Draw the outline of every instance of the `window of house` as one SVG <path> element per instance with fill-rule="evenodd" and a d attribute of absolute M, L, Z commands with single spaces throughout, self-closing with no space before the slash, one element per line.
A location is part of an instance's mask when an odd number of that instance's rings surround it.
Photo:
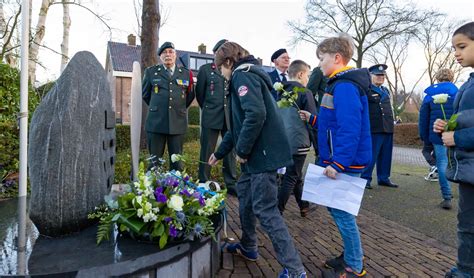
<path fill-rule="evenodd" d="M 200 58 L 196 59 L 196 69 L 198 69 L 203 65 L 207 63 L 208 63 L 206 59 L 205 59 Z"/>
<path fill-rule="evenodd" d="M 198 67 L 196 67 L 196 58 L 191 57 L 190 59 L 190 63 L 189 65 L 190 69 L 194 70 L 198 70 Z"/>

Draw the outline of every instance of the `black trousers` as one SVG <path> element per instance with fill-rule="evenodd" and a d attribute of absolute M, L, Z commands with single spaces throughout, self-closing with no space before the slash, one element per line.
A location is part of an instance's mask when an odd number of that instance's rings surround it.
<path fill-rule="evenodd" d="M 309 207 L 309 202 L 302 200 L 303 184 L 302 170 L 306 159 L 306 154 L 302 155 L 293 155 L 293 165 L 286 167 L 286 171 L 283 177 L 283 180 L 278 193 L 278 207 L 281 213 L 283 212 L 291 194 L 293 192 L 297 203 L 300 209 L 303 209 Z"/>
<path fill-rule="evenodd" d="M 200 141 L 201 145 L 200 154 L 200 160 L 203 162 L 207 162 L 211 154 L 215 151 L 218 138 L 219 134 L 223 137 L 227 130 L 225 129 L 222 130 L 205 128 L 201 128 L 201 134 Z M 230 188 L 235 189 L 235 185 L 237 180 L 235 155 L 233 151 L 227 155 L 223 159 L 223 167 L 222 171 L 224 179 L 225 184 L 228 189 Z M 204 182 L 210 180 L 210 175 L 211 167 L 207 164 L 203 163 L 199 163 L 199 175 L 198 177 L 200 182 Z"/>
<path fill-rule="evenodd" d="M 460 183 L 459 186 L 459 208 L 457 217 L 458 219 L 458 256 L 457 267 L 460 271 L 474 275 L 474 184 Z"/>
<path fill-rule="evenodd" d="M 170 164 L 170 170 L 178 170 L 182 172 L 183 168 L 182 162 L 179 161 L 174 163 L 171 162 L 171 154 L 182 154 L 183 152 L 184 134 L 174 135 L 155 133 L 147 132 L 147 142 L 150 155 L 156 155 L 157 158 L 162 158 L 165 150 L 165 145 L 168 145 L 168 150 L 169 156 L 168 160 Z"/>

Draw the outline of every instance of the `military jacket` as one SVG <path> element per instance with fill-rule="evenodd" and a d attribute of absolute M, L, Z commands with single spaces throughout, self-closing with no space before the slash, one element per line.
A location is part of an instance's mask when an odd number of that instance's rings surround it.
<path fill-rule="evenodd" d="M 196 91 L 196 98 L 202 110 L 201 119 L 201 126 L 205 128 L 221 130 L 229 126 L 228 96 L 229 97 L 228 83 L 217 68 L 213 62 L 208 64 L 204 65 L 199 69 L 195 91 Z"/>
<path fill-rule="evenodd" d="M 145 130 L 148 132 L 175 135 L 186 133 L 188 124 L 187 115 L 187 108 L 194 99 L 193 80 L 192 73 L 185 68 L 176 65 L 172 77 L 163 65 L 156 65 L 145 69 L 142 85 L 142 92 L 143 100 L 148 104 L 149 108 L 148 114 L 145 125 Z"/>
<path fill-rule="evenodd" d="M 388 89 L 382 86 L 378 87 L 371 85 L 369 95 L 368 93 L 369 113 L 370 119 L 371 133 L 393 133 L 394 129 L 394 122 L 392 106 L 390 100 L 390 95 Z"/>

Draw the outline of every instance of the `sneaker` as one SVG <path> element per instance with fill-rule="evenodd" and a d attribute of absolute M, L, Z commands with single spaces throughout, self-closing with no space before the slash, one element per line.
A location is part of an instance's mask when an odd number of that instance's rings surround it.
<path fill-rule="evenodd" d="M 256 261 L 258 257 L 258 252 L 256 251 L 247 251 L 242 247 L 240 243 L 236 243 L 232 244 L 229 244 L 226 248 L 228 252 L 233 254 L 237 254 L 241 256 L 247 260 L 252 261 Z"/>
<path fill-rule="evenodd" d="M 306 272 L 303 272 L 295 276 L 296 275 L 291 275 L 291 277 L 287 268 L 285 268 L 279 273 L 278 278 L 306 278 L 307 276 Z"/>
<path fill-rule="evenodd" d="M 344 264 L 344 253 L 342 253 L 342 254 L 334 258 L 326 260 L 324 263 L 324 267 L 328 268 L 329 269 L 335 269 L 342 268 Z"/>
<path fill-rule="evenodd" d="M 300 211 L 300 216 L 304 218 L 305 216 L 306 218 L 308 214 L 313 211 L 316 210 L 316 207 L 311 205 L 307 206 L 309 207 L 301 208 Z"/>
<path fill-rule="evenodd" d="M 447 199 L 443 200 L 440 204 L 441 208 L 448 210 L 450 210 L 452 208 L 451 199 Z"/>
<path fill-rule="evenodd" d="M 353 278 L 362 277 L 366 277 L 367 273 L 364 267 L 360 273 L 357 273 L 353 271 L 353 270 L 347 267 L 341 271 L 337 273 L 336 272 L 336 277 L 343 278 Z"/>

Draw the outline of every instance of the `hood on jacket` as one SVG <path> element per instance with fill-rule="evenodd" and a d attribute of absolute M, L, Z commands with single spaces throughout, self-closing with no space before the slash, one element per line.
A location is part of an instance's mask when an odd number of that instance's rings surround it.
<path fill-rule="evenodd" d="M 334 85 L 333 84 L 337 81 L 343 79 L 354 83 L 360 86 L 365 92 L 369 92 L 370 91 L 371 79 L 369 71 L 365 68 L 360 69 L 356 68 L 351 68 L 351 69 L 337 73 L 334 77 L 330 78 L 328 82 L 328 86 Z"/>
<path fill-rule="evenodd" d="M 264 71 L 259 62 L 257 59 L 255 59 L 253 55 L 249 55 L 249 56 L 243 58 L 238 61 L 234 66 L 234 72 L 238 70 L 240 70 L 250 72 L 255 74 L 262 78 L 265 82 L 267 86 L 270 91 L 273 89 L 273 85 L 271 79 L 268 74 Z"/>
<path fill-rule="evenodd" d="M 449 96 L 453 96 L 457 93 L 458 89 L 452 82 L 443 82 L 435 84 L 434 84 L 425 89 L 425 91 L 424 91 L 428 96 L 432 96 L 440 94 L 448 94 Z"/>

